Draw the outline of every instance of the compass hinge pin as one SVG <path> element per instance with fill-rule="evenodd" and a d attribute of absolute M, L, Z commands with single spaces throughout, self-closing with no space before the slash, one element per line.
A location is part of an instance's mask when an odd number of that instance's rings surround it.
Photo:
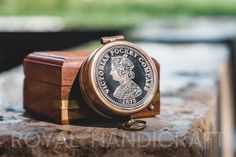
<path fill-rule="evenodd" d="M 101 44 L 105 44 L 110 42 L 124 40 L 124 36 L 122 35 L 118 35 L 116 36 L 102 37 L 101 40 Z"/>

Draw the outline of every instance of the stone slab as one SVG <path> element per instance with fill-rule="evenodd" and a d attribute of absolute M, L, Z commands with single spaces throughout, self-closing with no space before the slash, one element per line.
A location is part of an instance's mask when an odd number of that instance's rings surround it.
<path fill-rule="evenodd" d="M 228 59 L 228 52 L 227 48 L 220 44 L 197 44 L 189 45 L 159 44 L 137 43 L 145 50 L 159 61 L 161 66 L 161 114 L 153 118 L 148 118 L 144 119 L 150 124 L 147 128 L 141 131 L 126 131 L 119 129 L 119 123 L 110 121 L 102 122 L 89 122 L 63 126 L 38 120 L 27 113 L 25 113 L 22 107 L 22 88 L 23 72 L 21 66 L 4 73 L 0 74 L 0 155 L 5 156 L 115 156 L 150 156 L 171 157 L 178 156 L 182 157 L 195 156 L 199 157 L 208 156 L 215 156 L 216 151 L 220 145 L 217 142 L 217 136 L 218 84 L 219 79 L 218 72 L 218 67 Z"/>

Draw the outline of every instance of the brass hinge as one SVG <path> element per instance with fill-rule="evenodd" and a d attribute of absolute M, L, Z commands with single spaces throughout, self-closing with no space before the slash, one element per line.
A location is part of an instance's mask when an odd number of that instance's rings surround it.
<path fill-rule="evenodd" d="M 75 100 L 68 100 L 70 101 L 66 100 L 54 100 L 53 102 L 53 106 L 58 109 L 79 109 L 79 105 L 77 101 Z"/>

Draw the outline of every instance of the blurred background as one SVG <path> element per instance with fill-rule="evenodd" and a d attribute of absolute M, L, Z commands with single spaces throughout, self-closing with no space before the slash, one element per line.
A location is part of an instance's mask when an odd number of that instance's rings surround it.
<path fill-rule="evenodd" d="M 213 57 L 215 51 L 223 51 L 229 59 L 231 68 L 230 75 L 233 81 L 235 78 L 236 29 L 236 0 L 128 0 L 38 0 L 0 0 L 0 72 L 6 71 L 17 66 L 22 64 L 23 58 L 29 53 L 34 51 L 57 50 L 66 50 L 64 49 L 77 50 L 84 49 L 93 51 L 99 44 L 99 40 L 101 36 L 124 34 L 126 38 L 133 42 L 152 43 L 159 44 L 158 50 L 163 51 L 168 51 L 168 46 L 172 45 L 171 51 L 175 50 L 173 44 L 181 45 L 183 49 L 189 44 L 195 44 L 193 51 L 201 50 L 210 52 Z M 232 80 L 231 92 L 235 90 L 235 85 Z M 233 110 L 234 106 L 233 104 L 230 109 Z M 235 100 L 234 94 L 231 98 Z"/>
<path fill-rule="evenodd" d="M 226 36 L 232 35 L 232 27 L 235 27 L 230 19 L 223 23 L 216 20 L 210 21 L 214 17 L 224 16 L 226 18 L 236 16 L 236 0 L 178 0 L 174 1 L 170 0 L 132 0 L 128 1 L 122 0 L 101 0 L 97 1 L 93 0 L 16 0 L 0 0 L 0 43 L 1 47 L 0 60 L 0 71 L 5 70 L 21 63 L 23 57 L 28 53 L 37 50 L 57 50 L 80 45 L 84 43 L 98 38 L 103 35 L 119 34 L 148 23 L 154 21 L 148 27 L 165 29 L 164 34 L 157 32 L 159 40 L 176 41 L 170 37 L 168 33 L 170 29 L 175 36 L 181 35 L 181 33 L 194 33 L 193 37 L 188 34 L 181 38 L 188 41 L 188 37 L 194 40 L 207 40 L 210 38 L 216 40 L 224 38 L 222 31 L 225 27 L 221 28 L 224 25 L 229 32 Z M 205 16 L 212 18 L 196 21 L 191 19 Z M 183 32 L 173 30 L 178 28 Z M 162 19 L 162 23 L 156 21 Z M 200 38 L 202 34 L 206 38 Z M 142 36 L 142 31 L 141 34 L 132 34 Z M 201 34 L 199 39 L 199 30 Z M 192 21 L 188 22 L 190 18 Z M 204 34 L 207 32 L 209 35 Z"/>

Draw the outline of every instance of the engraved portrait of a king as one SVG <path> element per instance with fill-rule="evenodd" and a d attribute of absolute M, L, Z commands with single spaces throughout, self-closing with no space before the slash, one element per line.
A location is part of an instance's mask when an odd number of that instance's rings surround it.
<path fill-rule="evenodd" d="M 128 55 L 126 54 L 122 55 L 124 56 L 120 56 L 112 57 L 111 60 L 111 71 L 112 79 L 119 82 L 120 84 L 116 89 L 114 93 L 113 94 L 114 97 L 120 99 L 133 99 L 141 95 L 142 94 L 142 90 L 141 89 L 133 80 L 135 77 L 135 73 L 132 71 L 134 67 L 134 65 L 130 59 L 128 59 Z"/>

